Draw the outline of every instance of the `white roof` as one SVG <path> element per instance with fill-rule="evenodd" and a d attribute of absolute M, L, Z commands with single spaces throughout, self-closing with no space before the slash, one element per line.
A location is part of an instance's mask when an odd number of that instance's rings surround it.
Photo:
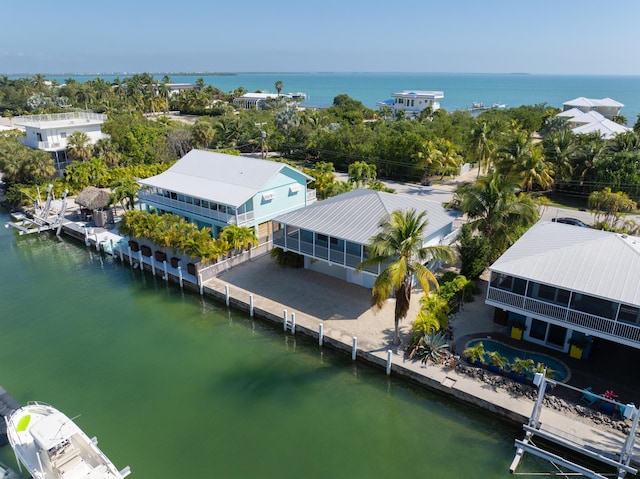
<path fill-rule="evenodd" d="M 493 271 L 529 279 L 534 281 L 628 304 L 640 306 L 640 238 L 582 227 L 544 221 L 540 221 L 529 230 L 489 268 Z"/>
<path fill-rule="evenodd" d="M 567 117 L 571 122 L 581 124 L 571 130 L 576 134 L 588 134 L 594 132 L 598 132 L 603 139 L 612 139 L 615 135 L 626 132 L 632 129 L 616 123 L 606 118 L 597 111 L 592 111 L 584 112 L 576 108 L 572 108 L 558 114 L 559 117 Z"/>
<path fill-rule="evenodd" d="M 279 95 L 276 93 L 245 93 L 245 94 L 240 97 L 240 98 L 251 99 L 262 99 L 277 98 L 280 96 L 285 96 L 283 95 Z"/>
<path fill-rule="evenodd" d="M 571 108 L 560 113 L 556 115 L 560 117 L 565 117 L 570 118 L 572 122 L 585 124 L 590 123 L 599 122 L 605 119 L 603 115 L 598 112 L 593 110 L 586 112 L 581 111 L 577 108 Z"/>
<path fill-rule="evenodd" d="M 621 108 L 625 105 L 610 98 L 598 99 L 590 99 L 583 97 L 579 97 L 572 100 L 563 103 L 563 105 L 594 108 L 601 107 L 617 107 Z"/>
<path fill-rule="evenodd" d="M 446 210 L 437 202 L 409 196 L 363 189 L 357 189 L 322 201 L 289 213 L 273 218 L 278 222 L 353 242 L 363 244 L 367 244 L 370 238 L 379 231 L 379 224 L 383 217 L 398 209 L 402 210 L 415 209 L 418 213 L 427 211 L 428 226 L 425 233 L 425 238 L 454 221 L 457 216 L 456 212 Z"/>
<path fill-rule="evenodd" d="M 73 435 L 78 431 L 78 427 L 62 413 L 57 412 L 44 417 L 34 424 L 29 430 L 37 445 L 44 450 L 48 450 L 64 441 Z"/>
<path fill-rule="evenodd" d="M 269 181 L 284 169 L 289 169 L 308 179 L 312 178 L 283 163 L 205 151 L 193 149 L 166 171 L 158 175 L 137 181 L 142 185 L 152 186 L 206 200 L 238 207 L 242 205 L 264 188 Z"/>
<path fill-rule="evenodd" d="M 435 99 L 436 98 L 444 98 L 444 91 L 428 91 L 410 90 L 406 90 L 402 92 L 391 93 L 393 97 L 423 97 Z"/>

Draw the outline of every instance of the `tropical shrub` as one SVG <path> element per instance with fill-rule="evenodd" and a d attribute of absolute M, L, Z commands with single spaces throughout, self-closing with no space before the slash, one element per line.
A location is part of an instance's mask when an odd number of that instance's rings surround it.
<path fill-rule="evenodd" d="M 304 256 L 298 254 L 290 251 L 284 251 L 282 248 L 276 247 L 271 250 L 270 255 L 275 261 L 279 265 L 282 267 L 301 268 L 304 266 Z"/>
<path fill-rule="evenodd" d="M 426 364 L 430 360 L 436 363 L 441 363 L 448 351 L 449 346 L 442 332 L 432 332 L 421 337 L 420 339 L 409 355 L 409 359 L 413 359 L 415 357 L 420 358 L 422 363 Z"/>

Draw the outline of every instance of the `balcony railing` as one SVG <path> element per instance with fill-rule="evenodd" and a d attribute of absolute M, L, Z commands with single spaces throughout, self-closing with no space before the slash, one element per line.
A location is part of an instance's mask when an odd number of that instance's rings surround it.
<path fill-rule="evenodd" d="M 311 202 L 316 200 L 316 190 L 314 189 L 307 189 L 306 194 L 306 200 L 307 202 Z"/>
<path fill-rule="evenodd" d="M 234 215 L 225 214 L 217 210 L 195 205 L 165 197 L 161 195 L 151 193 L 141 190 L 138 194 L 140 201 L 169 207 L 178 210 L 195 214 L 203 218 L 210 219 L 229 224 L 235 224 L 237 216 L 237 225 L 243 225 L 249 223 L 254 219 L 254 213 L 250 212 Z"/>
<path fill-rule="evenodd" d="M 640 327 L 636 325 L 625 323 L 579 311 L 573 309 L 517 294 L 489 286 L 487 296 L 488 301 L 532 313 L 539 317 L 549 318 L 558 322 L 564 323 L 568 326 L 576 326 L 599 333 L 601 336 L 621 338 L 631 342 L 640 343 Z"/>

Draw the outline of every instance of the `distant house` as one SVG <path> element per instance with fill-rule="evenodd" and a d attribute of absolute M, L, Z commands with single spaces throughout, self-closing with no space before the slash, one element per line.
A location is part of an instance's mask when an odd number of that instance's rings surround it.
<path fill-rule="evenodd" d="M 241 108 L 246 109 L 264 109 L 266 104 L 268 100 L 275 100 L 286 96 L 273 93 L 246 93 L 240 97 L 234 99 L 233 103 Z"/>
<path fill-rule="evenodd" d="M 95 144 L 98 140 L 109 137 L 101 131 L 101 126 L 107 118 L 106 115 L 89 112 L 71 112 L 65 113 L 36 115 L 15 117 L 12 122 L 16 125 L 24 127 L 26 136 L 20 140 L 26 147 L 43 150 L 50 153 L 55 162 L 56 169 L 61 172 L 68 162 L 67 153 L 67 137 L 73 133 L 79 131 L 86 133 L 90 140 L 90 144 Z"/>
<path fill-rule="evenodd" d="M 254 227 L 262 244 L 269 239 L 272 233 L 272 219 L 276 216 L 301 208 L 316 201 L 315 190 L 308 189 L 307 184 L 314 179 L 287 164 L 193 149 L 166 171 L 158 175 L 138 181 L 142 188 L 137 195 L 146 208 L 180 215 L 201 227 L 210 227 L 215 238 L 227 224 Z"/>
<path fill-rule="evenodd" d="M 627 127 L 606 118 L 597 111 L 592 111 L 584 112 L 574 108 L 561 112 L 556 116 L 566 118 L 570 127 L 572 132 L 576 134 L 585 134 L 598 133 L 604 139 L 608 140 L 614 138 L 617 134 L 624 133 L 632 129 Z"/>
<path fill-rule="evenodd" d="M 604 117 L 611 120 L 620 115 L 621 108 L 625 105 L 610 98 L 598 99 L 590 99 L 583 97 L 579 97 L 563 103 L 563 111 L 573 110 L 574 108 L 584 113 L 587 113 L 593 111 L 597 112 Z"/>
<path fill-rule="evenodd" d="M 572 131 L 576 134 L 586 134 L 597 133 L 604 139 L 612 139 L 618 134 L 632 130 L 631 129 L 612 120 L 619 116 L 623 104 L 609 98 L 601 99 L 591 99 L 580 97 L 563 104 L 563 111 L 556 116 L 566 118 Z"/>
<path fill-rule="evenodd" d="M 358 189 L 328 199 L 290 213 L 274 217 L 274 246 L 303 255 L 305 268 L 320 272 L 353 283 L 366 287 L 371 287 L 381 270 L 377 266 L 357 273 L 354 268 L 367 257 L 365 246 L 378 231 L 381 220 L 394 211 L 414 209 L 418 212 L 427 212 L 428 225 L 424 239 L 424 246 L 449 244 L 455 240 L 456 234 L 452 225 L 457 216 L 455 212 L 446 210 L 437 202 L 409 196 L 362 189 Z"/>
<path fill-rule="evenodd" d="M 640 238 L 603 231 L 551 222 L 541 221 L 531 228 L 490 267 L 490 281 L 485 302 L 496 308 L 496 315 L 508 320 L 521 322 L 525 327 L 522 339 L 568 353 L 571 341 L 580 340 L 587 344 L 595 337 L 640 349 Z"/>
<path fill-rule="evenodd" d="M 439 100 L 444 98 L 444 92 L 440 91 L 409 91 L 405 91 L 392 94 L 392 99 L 386 101 L 378 102 L 377 105 L 381 109 L 386 107 L 391 109 L 394 115 L 399 111 L 404 111 L 406 118 L 415 118 L 424 110 L 430 106 L 433 112 L 440 108 Z"/>

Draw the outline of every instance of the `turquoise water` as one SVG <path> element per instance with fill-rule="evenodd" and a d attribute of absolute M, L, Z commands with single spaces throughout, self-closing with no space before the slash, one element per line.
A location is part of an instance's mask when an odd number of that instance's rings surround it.
<path fill-rule="evenodd" d="M 11 229 L 0 228 L 0 382 L 20 403 L 35 400 L 51 403 L 75 419 L 90 437 L 97 436 L 104 451 L 120 468 L 131 464 L 134 478 L 355 478 L 426 477 L 443 478 L 506 478 L 514 452 L 513 439 L 522 437 L 521 427 L 508 425 L 487 414 L 414 386 L 328 350 L 295 338 L 265 324 L 173 286 L 95 253 L 80 243 L 43 236 L 18 237 Z M 523 471 L 548 469 L 527 456 L 521 467 Z M 0 461 L 15 464 L 10 447 L 0 448 Z M 0 210 L 0 225 L 9 219 Z"/>
<path fill-rule="evenodd" d="M 443 90 L 445 95 L 440 105 L 448 111 L 468 108 L 476 101 L 489 105 L 499 102 L 506 103 L 508 107 L 545 103 L 551 106 L 561 108 L 563 102 L 579 97 L 598 98 L 610 97 L 626 105 L 621 112 L 632 126 L 640 112 L 640 76 L 583 76 L 559 75 L 492 74 L 414 73 L 240 73 L 231 75 L 169 75 L 174 83 L 193 83 L 200 76 L 208 83 L 228 93 L 241 86 L 251 92 L 257 90 L 275 92 L 275 81 L 283 81 L 283 93 L 301 91 L 309 95 L 305 105 L 317 107 L 326 107 L 331 105 L 335 96 L 345 93 L 370 108 L 376 108 L 376 102 L 390 98 L 391 93 L 406 90 Z M 47 79 L 54 79 L 62 83 L 69 75 L 48 75 Z M 95 78 L 97 75 L 73 76 L 79 81 Z M 112 82 L 116 75 L 99 75 Z M 163 73 L 155 77 L 161 81 Z M 124 73 L 121 78 L 132 75 Z"/>
<path fill-rule="evenodd" d="M 473 346 L 482 341 L 485 352 L 497 351 L 503 356 L 507 358 L 510 363 L 516 358 L 525 359 L 532 359 L 536 363 L 541 362 L 554 371 L 553 378 L 562 382 L 567 381 L 570 377 L 570 369 L 563 363 L 550 356 L 544 354 L 540 354 L 511 347 L 503 343 L 489 339 L 477 339 L 469 342 L 467 346 Z"/>

